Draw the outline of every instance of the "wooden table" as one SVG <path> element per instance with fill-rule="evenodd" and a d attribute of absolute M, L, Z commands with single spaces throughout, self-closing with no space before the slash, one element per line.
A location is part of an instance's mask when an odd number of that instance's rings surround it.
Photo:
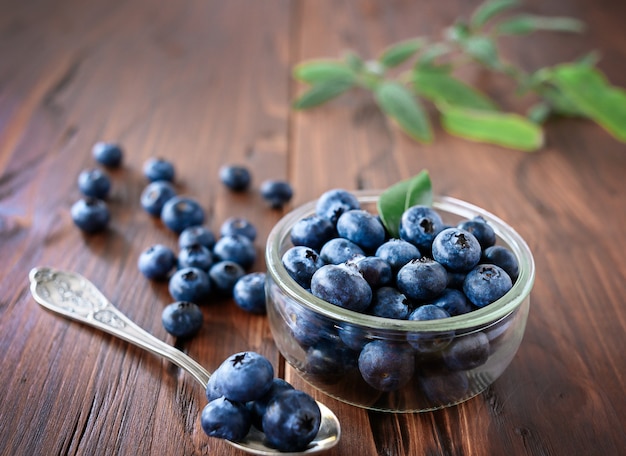
<path fill-rule="evenodd" d="M 464 141 L 436 129 L 433 145 L 416 144 L 386 122 L 366 92 L 354 92 L 320 108 L 304 112 L 291 111 L 290 103 L 303 88 L 291 78 L 291 68 L 302 59 L 339 56 L 347 48 L 373 58 L 391 43 L 417 35 L 435 35 L 458 15 L 470 13 L 478 2 L 443 0 L 437 2 L 308 0 L 232 1 L 182 0 L 177 2 L 44 0 L 22 1 L 0 0 L 0 336 L 0 455 L 112 454 L 141 455 L 241 454 L 223 442 L 205 437 L 198 419 L 205 402 L 203 390 L 174 366 L 118 340 L 40 309 L 28 291 L 28 272 L 33 266 L 46 265 L 82 272 L 139 325 L 212 368 L 232 352 L 254 350 L 268 356 L 280 374 L 334 409 L 343 423 L 343 438 L 331 455 L 500 455 L 614 455 L 626 453 L 626 320 L 624 306 L 626 275 L 626 148 L 593 123 L 572 118 L 549 122 L 545 149 L 532 154 Z M 259 196 L 260 183 L 269 178 L 288 179 L 296 191 L 289 210 L 331 188 L 381 188 L 428 168 L 437 192 L 467 200 L 501 216 L 527 240 L 536 258 L 537 277 L 524 341 L 508 370 L 483 394 L 459 406 L 431 413 L 394 415 L 370 412 L 340 403 L 312 390 L 286 365 L 276 349 L 265 317 L 246 314 L 228 299 L 205 306 L 205 326 L 192 342 L 178 343 L 161 326 L 161 310 L 170 300 L 166 285 L 146 281 L 137 270 L 137 255 L 154 242 L 176 246 L 176 237 L 141 209 L 138 198 L 145 184 L 141 164 L 154 155 L 175 161 L 179 191 L 197 198 L 209 214 L 208 223 L 215 231 L 228 216 L 245 216 L 258 227 L 256 271 L 265 270 L 262 254 L 266 235 L 284 212 L 269 209 Z M 615 85 L 626 86 L 625 2 L 613 0 L 533 1 L 524 8 L 531 13 L 579 17 L 590 26 L 583 35 L 543 33 L 503 41 L 502 54 L 529 69 L 573 59 L 595 48 L 602 52 L 601 68 Z M 69 208 L 80 197 L 75 178 L 82 169 L 96 166 L 89 150 L 97 140 L 121 141 L 126 151 L 123 168 L 112 173 L 111 226 L 104 234 L 85 236 L 72 224 Z M 218 182 L 218 169 L 225 163 L 243 163 L 255 173 L 252 190 L 244 195 L 231 194 Z M 476 72 L 466 76 L 506 107 L 519 109 L 526 101 L 517 99 L 506 80 Z"/>

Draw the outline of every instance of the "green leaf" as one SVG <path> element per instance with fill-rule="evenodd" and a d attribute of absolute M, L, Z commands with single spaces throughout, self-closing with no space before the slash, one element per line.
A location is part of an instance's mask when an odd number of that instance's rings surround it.
<path fill-rule="evenodd" d="M 387 68 L 395 67 L 401 64 L 414 55 L 424 44 L 424 40 L 420 39 L 410 39 L 412 40 L 403 41 L 395 44 L 385 50 L 379 58 L 380 63 Z"/>
<path fill-rule="evenodd" d="M 609 83 L 603 73 L 596 68 L 578 64 L 564 64 L 556 67 L 552 73 L 551 82 L 556 85 L 562 94 L 587 116 L 603 127 L 619 141 L 626 142 L 626 91 Z"/>
<path fill-rule="evenodd" d="M 549 116 L 552 111 L 550 105 L 544 102 L 540 102 L 530 107 L 528 111 L 527 116 L 531 121 L 537 124 L 543 123 Z"/>
<path fill-rule="evenodd" d="M 578 33 L 583 31 L 585 27 L 583 22 L 573 18 L 563 17 L 546 17 L 527 14 L 522 14 L 513 17 L 497 25 L 496 30 L 499 34 L 517 35 L 522 34 L 527 34 L 538 30 L 552 31 L 571 32 Z"/>
<path fill-rule="evenodd" d="M 510 148 L 528 151 L 535 151 L 543 146 L 543 133 L 540 127 L 526 118 L 516 114 L 508 114 L 491 111 L 481 111 L 438 105 L 442 115 L 441 119 L 443 128 L 451 134 L 471 140 L 490 143 Z"/>
<path fill-rule="evenodd" d="M 316 84 L 322 82 L 340 80 L 351 81 L 355 81 L 355 75 L 351 68 L 344 62 L 333 60 L 316 60 L 301 63 L 295 66 L 293 72 L 294 77 L 299 80 L 311 84 Z"/>
<path fill-rule="evenodd" d="M 477 8 L 470 19 L 470 26 L 475 29 L 482 27 L 492 18 L 504 11 L 512 8 L 518 5 L 516 0 L 487 0 Z"/>
<path fill-rule="evenodd" d="M 342 80 L 340 79 L 321 82 L 313 85 L 310 89 L 303 94 L 294 102 L 293 107 L 296 109 L 307 109 L 321 104 L 340 95 L 352 87 L 355 84 L 351 81 Z"/>
<path fill-rule="evenodd" d="M 355 73 L 361 72 L 364 68 L 365 64 L 363 59 L 359 55 L 352 51 L 347 51 L 344 56 L 344 61 L 347 66 Z"/>
<path fill-rule="evenodd" d="M 493 40 L 485 36 L 472 36 L 461 43 L 466 53 L 480 62 L 491 68 L 498 69 L 502 67 L 501 63 L 498 56 L 498 52 L 495 44 Z"/>
<path fill-rule="evenodd" d="M 378 214 L 389 234 L 394 237 L 399 237 L 399 228 L 402 215 L 406 209 L 414 205 L 420 204 L 431 206 L 433 201 L 432 190 L 432 185 L 428 171 L 423 170 L 412 178 L 401 181 L 387 188 L 380 196 L 377 203 Z"/>
<path fill-rule="evenodd" d="M 414 69 L 413 74 L 414 89 L 416 93 L 436 103 L 442 102 L 454 106 L 477 109 L 492 110 L 497 109 L 495 105 L 488 97 L 456 78 L 444 72 L 421 67 Z"/>
<path fill-rule="evenodd" d="M 433 63 L 437 58 L 449 53 L 452 51 L 452 47 L 444 43 L 436 43 L 427 47 L 421 54 L 416 64 L 416 68 L 424 66 L 433 66 Z"/>
<path fill-rule="evenodd" d="M 378 86 L 375 92 L 376 100 L 382 111 L 395 121 L 403 131 L 416 140 L 427 143 L 432 141 L 432 132 L 428 118 L 420 104 L 411 91 L 401 84 L 394 81 L 385 81 Z"/>

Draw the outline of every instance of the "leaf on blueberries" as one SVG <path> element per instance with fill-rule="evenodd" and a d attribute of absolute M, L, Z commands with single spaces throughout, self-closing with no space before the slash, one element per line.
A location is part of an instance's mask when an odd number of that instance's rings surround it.
<path fill-rule="evenodd" d="M 294 78 L 310 84 L 316 84 L 322 82 L 333 81 L 337 80 L 354 81 L 355 77 L 353 70 L 345 63 L 337 60 L 314 60 L 301 63 L 294 67 L 293 74 Z"/>
<path fill-rule="evenodd" d="M 427 143 L 432 141 L 432 133 L 429 120 L 422 107 L 411 91 L 399 82 L 391 81 L 385 81 L 376 88 L 375 94 L 377 102 L 382 111 L 395 121 L 399 125 L 403 131 L 416 140 Z"/>
<path fill-rule="evenodd" d="M 380 63 L 387 68 L 391 68 L 400 65 L 415 54 L 424 44 L 424 40 L 420 39 L 410 39 L 412 40 L 403 41 L 395 44 L 385 50 L 379 58 Z"/>
<path fill-rule="evenodd" d="M 517 35 L 526 34 L 541 30 L 546 31 L 553 31 L 578 33 L 583 31 L 585 27 L 583 22 L 574 18 L 564 17 L 547 17 L 528 14 L 520 14 L 504 21 L 497 25 L 496 30 L 499 34 L 505 35 Z"/>
<path fill-rule="evenodd" d="M 528 151 L 534 151 L 542 148 L 544 139 L 541 127 L 523 116 L 492 111 L 484 111 L 438 105 L 441 112 L 442 127 L 451 134 L 471 140 L 490 143 L 510 148 Z"/>
<path fill-rule="evenodd" d="M 296 109 L 305 109 L 313 107 L 323 103 L 340 95 L 354 86 L 354 82 L 345 80 L 337 79 L 339 80 L 330 80 L 314 84 L 311 88 L 304 93 L 294 102 L 293 107 Z"/>
<path fill-rule="evenodd" d="M 599 124 L 617 139 L 626 143 L 626 91 L 610 84 L 602 72 L 596 68 L 579 64 L 563 64 L 556 67 L 552 73 L 550 80 L 569 101 L 585 115 Z"/>
<path fill-rule="evenodd" d="M 380 196 L 377 203 L 377 208 L 380 218 L 388 232 L 393 237 L 399 237 L 399 228 L 402 215 L 406 209 L 414 205 L 420 204 L 425 205 L 432 205 L 432 185 L 429 174 L 427 170 L 423 170 L 414 177 L 399 182 L 386 189 Z"/>
<path fill-rule="evenodd" d="M 434 71 L 427 67 L 416 67 L 413 72 L 413 76 L 414 90 L 423 97 L 436 103 L 443 102 L 454 106 L 477 109 L 492 110 L 496 109 L 495 104 L 485 95 L 458 79 L 443 71 Z"/>

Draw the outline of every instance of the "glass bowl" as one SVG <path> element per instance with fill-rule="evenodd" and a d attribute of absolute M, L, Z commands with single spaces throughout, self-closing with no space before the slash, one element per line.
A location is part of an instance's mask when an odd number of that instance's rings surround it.
<path fill-rule="evenodd" d="M 316 200 L 305 204 L 287 214 L 278 222 L 269 235 L 266 248 L 267 279 L 266 286 L 268 320 L 277 348 L 303 379 L 322 392 L 341 401 L 368 409 L 391 412 L 424 412 L 458 404 L 479 394 L 501 375 L 512 360 L 522 340 L 528 314 L 535 271 L 531 251 L 518 233 L 499 218 L 478 207 L 451 197 L 437 196 L 432 204 L 448 225 L 455 225 L 462 220 L 481 215 L 495 231 L 498 244 L 509 248 L 518 259 L 519 274 L 510 291 L 497 301 L 468 313 L 438 320 L 416 321 L 382 318 L 345 309 L 317 298 L 291 278 L 282 264 L 282 254 L 291 247 L 290 230 L 297 221 L 315 213 Z M 386 356 L 401 357 L 404 378 L 411 377 L 399 387 L 376 389 L 364 379 L 358 364 L 361 348 L 374 341 L 390 350 Z M 354 193 L 363 208 L 375 214 L 379 191 L 358 191 Z"/>

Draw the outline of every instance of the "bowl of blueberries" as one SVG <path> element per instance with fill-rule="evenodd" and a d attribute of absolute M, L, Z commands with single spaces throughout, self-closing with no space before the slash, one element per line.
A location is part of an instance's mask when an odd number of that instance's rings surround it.
<path fill-rule="evenodd" d="M 402 195 L 393 215 L 380 213 L 389 203 L 389 191 L 352 191 L 336 188 L 286 214 L 275 226 L 268 237 L 266 252 L 267 275 L 265 289 L 269 324 L 278 348 L 287 361 L 305 381 L 329 396 L 359 407 L 386 412 L 423 412 L 459 404 L 481 393 L 501 375 L 513 359 L 523 338 L 535 273 L 532 253 L 523 238 L 500 218 L 472 204 L 446 196 L 431 196 L 427 203 Z"/>

